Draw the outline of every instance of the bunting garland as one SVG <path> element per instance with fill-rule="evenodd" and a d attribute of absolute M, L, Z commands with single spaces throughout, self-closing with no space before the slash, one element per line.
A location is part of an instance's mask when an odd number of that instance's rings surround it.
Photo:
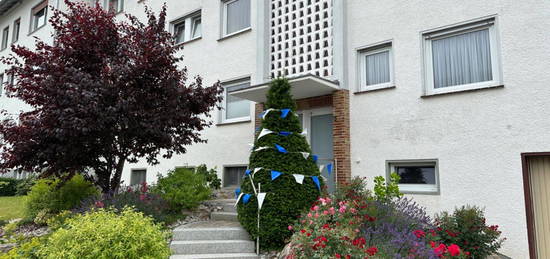
<path fill-rule="evenodd" d="M 275 111 L 280 111 L 281 113 L 281 118 L 285 118 L 291 113 L 297 116 L 297 114 L 290 109 L 288 108 L 282 109 L 278 109 L 270 108 L 262 112 L 259 116 L 259 118 L 264 119 L 270 112 Z"/>

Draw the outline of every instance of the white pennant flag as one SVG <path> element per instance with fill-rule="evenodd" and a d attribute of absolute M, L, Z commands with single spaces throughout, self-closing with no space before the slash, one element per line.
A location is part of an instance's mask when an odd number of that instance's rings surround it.
<path fill-rule="evenodd" d="M 300 135 L 305 136 L 307 136 L 307 129 L 304 129 L 300 134 Z"/>
<path fill-rule="evenodd" d="M 236 207 L 239 201 L 244 194 L 245 193 L 241 192 L 238 197 L 235 203 L 234 207 Z"/>
<path fill-rule="evenodd" d="M 267 149 L 270 149 L 272 147 L 259 147 L 254 150 L 255 151 L 259 151 Z"/>
<path fill-rule="evenodd" d="M 306 152 L 299 152 L 303 155 L 304 159 L 307 159 L 309 157 L 310 153 Z"/>
<path fill-rule="evenodd" d="M 258 205 L 258 210 L 261 210 L 266 194 L 267 193 L 258 193 L 257 197 Z"/>
<path fill-rule="evenodd" d="M 252 175 L 254 178 L 255 173 L 256 173 L 264 168 L 259 167 L 261 168 L 255 168 L 253 173 Z"/>
<path fill-rule="evenodd" d="M 319 171 L 322 172 L 324 168 L 325 165 L 320 165 L 319 167 Z"/>
<path fill-rule="evenodd" d="M 266 128 L 262 129 L 262 130 L 258 136 L 257 140 L 258 139 L 259 139 L 266 135 L 274 133 L 274 132 L 268 129 L 264 129 Z"/>
<path fill-rule="evenodd" d="M 297 183 L 302 184 L 303 184 L 304 176 L 305 175 L 299 174 L 293 174 L 294 177 Z"/>
<path fill-rule="evenodd" d="M 262 115 L 262 119 L 264 119 L 269 113 L 270 112 L 274 110 L 273 108 L 268 108 L 270 109 L 265 110 L 263 114 Z"/>

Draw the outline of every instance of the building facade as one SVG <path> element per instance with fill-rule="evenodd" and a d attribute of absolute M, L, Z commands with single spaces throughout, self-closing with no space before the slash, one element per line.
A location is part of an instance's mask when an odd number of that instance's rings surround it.
<path fill-rule="evenodd" d="M 213 114 L 214 125 L 202 133 L 209 143 L 190 146 L 187 153 L 151 166 L 144 161 L 126 166 L 123 178 L 125 183 L 154 182 L 157 176 L 177 167 L 192 167 L 203 164 L 216 168 L 226 187 L 238 185 L 247 163 L 269 81 L 278 76 L 289 77 L 299 109 L 299 115 L 314 153 L 318 155 L 320 164 L 334 163 L 334 173 L 329 178 L 326 169 L 322 172 L 329 180 L 330 188 L 355 176 L 363 176 L 371 180 L 376 176 L 397 172 L 402 176 L 401 190 L 434 213 L 466 204 L 484 206 L 489 224 L 499 224 L 507 239 L 501 252 L 513 258 L 545 258 L 550 255 L 545 247 L 550 246 L 550 152 L 550 74 L 546 71 L 550 66 L 550 16 L 550 2 L 538 0 L 436 1 L 308 0 L 189 0 L 183 1 L 167 0 L 169 22 L 167 28 L 184 47 L 181 53 L 190 75 L 200 74 L 207 85 L 220 80 L 225 88 L 223 110 Z M 53 8 L 64 8 L 61 0 L 0 0 L 1 56 L 7 55 L 11 44 L 33 46 L 34 36 L 51 43 L 51 27 L 46 21 Z M 159 10 L 164 1 L 139 0 L 102 0 L 101 4 L 117 12 L 144 17 L 143 5 Z M 29 108 L 1 93 L 0 108 L 13 113 Z M 0 67 L 1 82 L 10 83 L 13 79 L 1 72 L 7 67 Z"/>

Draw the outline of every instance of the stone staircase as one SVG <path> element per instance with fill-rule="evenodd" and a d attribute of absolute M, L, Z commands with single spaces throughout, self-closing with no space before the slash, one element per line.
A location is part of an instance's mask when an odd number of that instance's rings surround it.
<path fill-rule="evenodd" d="M 200 259 L 204 258 L 229 259 L 257 259 L 258 257 L 255 252 L 255 243 L 251 241 L 249 235 L 238 223 L 237 214 L 233 206 L 235 201 L 234 199 L 213 200 L 208 202 L 222 208 L 222 211 L 212 212 L 210 216 L 211 220 L 207 221 L 192 223 L 176 228 L 173 233 L 173 238 L 171 244 L 171 248 L 173 252 L 171 259 Z"/>

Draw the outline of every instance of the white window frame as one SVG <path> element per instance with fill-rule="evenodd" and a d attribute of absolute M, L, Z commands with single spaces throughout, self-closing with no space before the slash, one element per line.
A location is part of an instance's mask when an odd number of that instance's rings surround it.
<path fill-rule="evenodd" d="M 390 179 L 390 175 L 395 172 L 396 172 L 395 167 L 398 166 L 404 167 L 409 166 L 419 166 L 434 167 L 435 177 L 435 184 L 398 184 L 400 192 L 407 194 L 434 194 L 438 195 L 440 192 L 440 185 L 438 164 L 439 164 L 437 159 L 423 159 L 421 160 L 390 160 L 386 161 L 386 166 L 387 172 L 386 174 L 387 178 L 385 179 Z"/>
<path fill-rule="evenodd" d="M 9 34 L 10 27 L 8 24 L 2 31 L 1 47 L 1 51 L 2 50 L 6 49 L 10 45 Z"/>
<path fill-rule="evenodd" d="M 422 32 L 423 52 L 424 83 L 425 87 L 424 91 L 426 96 L 478 89 L 496 87 L 502 85 L 501 79 L 500 56 L 500 47 L 497 32 L 497 21 L 495 17 L 489 18 L 490 19 L 485 18 L 480 20 L 463 23 L 425 32 Z M 489 36 L 491 56 L 492 76 L 493 80 L 467 84 L 444 87 L 438 89 L 434 88 L 433 60 L 432 41 L 435 40 L 481 30 L 484 30 L 489 28 Z"/>
<path fill-rule="evenodd" d="M 358 91 L 365 91 L 376 90 L 386 88 L 391 88 L 395 86 L 394 79 L 393 49 L 391 41 L 383 43 L 371 47 L 360 49 L 358 54 L 359 64 L 358 75 L 360 84 Z M 389 65 L 390 81 L 388 82 L 372 85 L 367 85 L 366 70 L 366 57 L 375 54 L 379 53 L 389 51 Z"/>
<path fill-rule="evenodd" d="M 31 9 L 30 31 L 30 33 L 32 33 L 38 30 L 47 25 L 48 21 L 48 0 L 44 0 Z M 44 10 L 44 24 L 40 25 L 37 23 L 42 20 L 37 18 L 36 14 L 40 12 L 42 10 Z M 41 9 L 36 9 L 43 5 L 44 5 Z"/>
<path fill-rule="evenodd" d="M 227 6 L 232 3 L 236 2 L 241 0 L 222 0 L 222 23 L 221 21 L 222 27 L 222 34 L 221 36 L 222 38 L 231 36 L 242 32 L 250 29 L 251 27 L 251 21 L 249 21 L 249 26 L 242 29 L 234 32 L 228 33 L 227 28 L 228 25 L 227 20 L 228 16 L 227 15 Z M 249 12 L 253 11 L 252 10 L 252 6 L 249 7 Z M 250 1 L 251 6 L 253 1 Z M 252 20 L 252 16 L 250 16 L 251 18 Z"/>
<path fill-rule="evenodd" d="M 14 21 L 13 26 L 12 34 L 12 38 L 11 42 L 14 43 L 18 41 L 20 36 L 21 24 L 21 19 L 20 17 Z"/>
<path fill-rule="evenodd" d="M 202 38 L 202 33 L 204 32 L 203 28 L 202 19 L 202 10 L 200 9 L 192 12 L 174 20 L 170 22 L 170 29 L 172 34 L 175 39 L 176 35 L 176 26 L 184 22 L 184 40 L 175 44 L 182 44 L 198 39 Z M 195 23 L 197 19 L 201 19 L 201 34 L 196 37 L 192 37 L 194 32 L 195 27 Z"/>
<path fill-rule="evenodd" d="M 250 115 L 241 117 L 235 118 L 227 119 L 227 112 L 226 114 L 227 108 L 227 94 L 228 96 L 227 88 L 245 83 L 251 83 L 251 81 L 249 77 L 241 79 L 233 80 L 227 83 L 222 83 L 224 91 L 223 94 L 224 97 L 221 104 L 222 108 L 221 110 L 220 117 L 221 118 L 220 123 L 223 124 L 239 122 L 249 121 L 251 120 L 251 116 L 250 116 L 251 111 L 250 106 L 249 109 L 249 114 Z M 252 102 L 253 101 L 249 101 L 249 106 Z"/>
<path fill-rule="evenodd" d="M 4 73 L 0 73 L 0 96 L 2 96 L 4 88 L 4 83 L 5 75 Z"/>

